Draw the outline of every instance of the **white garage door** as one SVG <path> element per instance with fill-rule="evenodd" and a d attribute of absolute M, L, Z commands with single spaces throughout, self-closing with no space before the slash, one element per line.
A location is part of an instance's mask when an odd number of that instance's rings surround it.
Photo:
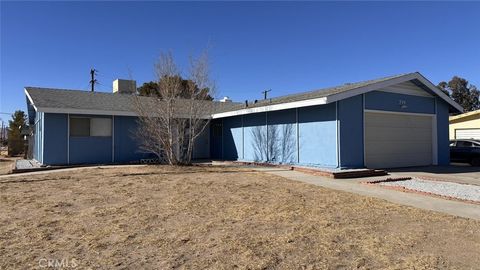
<path fill-rule="evenodd" d="M 455 138 L 458 139 L 475 139 L 480 140 L 480 129 L 455 129 Z"/>
<path fill-rule="evenodd" d="M 365 115 L 365 159 L 366 167 L 371 168 L 387 168 L 417 166 L 432 165 L 432 117 L 428 116 L 366 112 Z"/>

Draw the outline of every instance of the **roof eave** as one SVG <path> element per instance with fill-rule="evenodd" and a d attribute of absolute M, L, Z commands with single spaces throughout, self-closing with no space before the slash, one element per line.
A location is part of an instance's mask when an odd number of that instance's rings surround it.
<path fill-rule="evenodd" d="M 441 98 L 446 102 L 453 108 L 463 113 L 463 108 L 440 90 L 427 79 L 422 75 L 418 72 L 414 72 L 416 73 L 411 73 L 381 82 L 373 83 L 369 85 L 357 88 L 352 89 L 347 91 L 327 96 L 327 103 L 335 102 L 344 99 L 376 90 L 381 89 L 393 85 L 408 81 L 415 80 L 415 79 L 419 81 L 424 85 L 431 91 L 436 95 Z"/>

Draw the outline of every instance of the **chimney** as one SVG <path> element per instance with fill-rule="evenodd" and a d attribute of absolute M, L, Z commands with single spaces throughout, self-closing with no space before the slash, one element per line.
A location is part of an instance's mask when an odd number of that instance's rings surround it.
<path fill-rule="evenodd" d="M 219 101 L 221 102 L 232 102 L 232 100 L 227 96 L 226 96 Z"/>
<path fill-rule="evenodd" d="M 136 92 L 136 81 L 134 80 L 127 80 L 121 79 L 117 79 L 113 81 L 113 93 L 126 94 L 135 94 Z"/>

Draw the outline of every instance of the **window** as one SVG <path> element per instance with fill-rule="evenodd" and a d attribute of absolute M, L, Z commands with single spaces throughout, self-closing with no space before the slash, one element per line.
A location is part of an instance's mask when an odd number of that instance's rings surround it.
<path fill-rule="evenodd" d="M 111 136 L 112 132 L 112 123 L 110 118 L 99 118 L 77 117 L 70 117 L 70 136 L 75 137 L 87 137 L 91 136 L 102 137 L 107 137 Z"/>
<path fill-rule="evenodd" d="M 457 141 L 457 142 L 456 146 L 459 147 L 471 147 L 473 146 L 472 142 L 466 141 Z"/>
<path fill-rule="evenodd" d="M 81 137 L 90 136 L 90 119 L 88 118 L 72 118 L 74 117 L 70 118 L 70 136 L 77 137 Z"/>
<path fill-rule="evenodd" d="M 91 118 L 90 121 L 90 136 L 111 136 L 111 127 L 112 127 L 110 118 Z"/>

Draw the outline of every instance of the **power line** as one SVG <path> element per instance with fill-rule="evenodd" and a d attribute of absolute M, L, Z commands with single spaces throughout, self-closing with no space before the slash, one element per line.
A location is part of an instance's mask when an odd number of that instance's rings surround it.
<path fill-rule="evenodd" d="M 267 93 L 273 90 L 271 89 L 266 90 L 261 92 L 264 94 L 264 98 L 266 101 L 267 97 Z"/>

